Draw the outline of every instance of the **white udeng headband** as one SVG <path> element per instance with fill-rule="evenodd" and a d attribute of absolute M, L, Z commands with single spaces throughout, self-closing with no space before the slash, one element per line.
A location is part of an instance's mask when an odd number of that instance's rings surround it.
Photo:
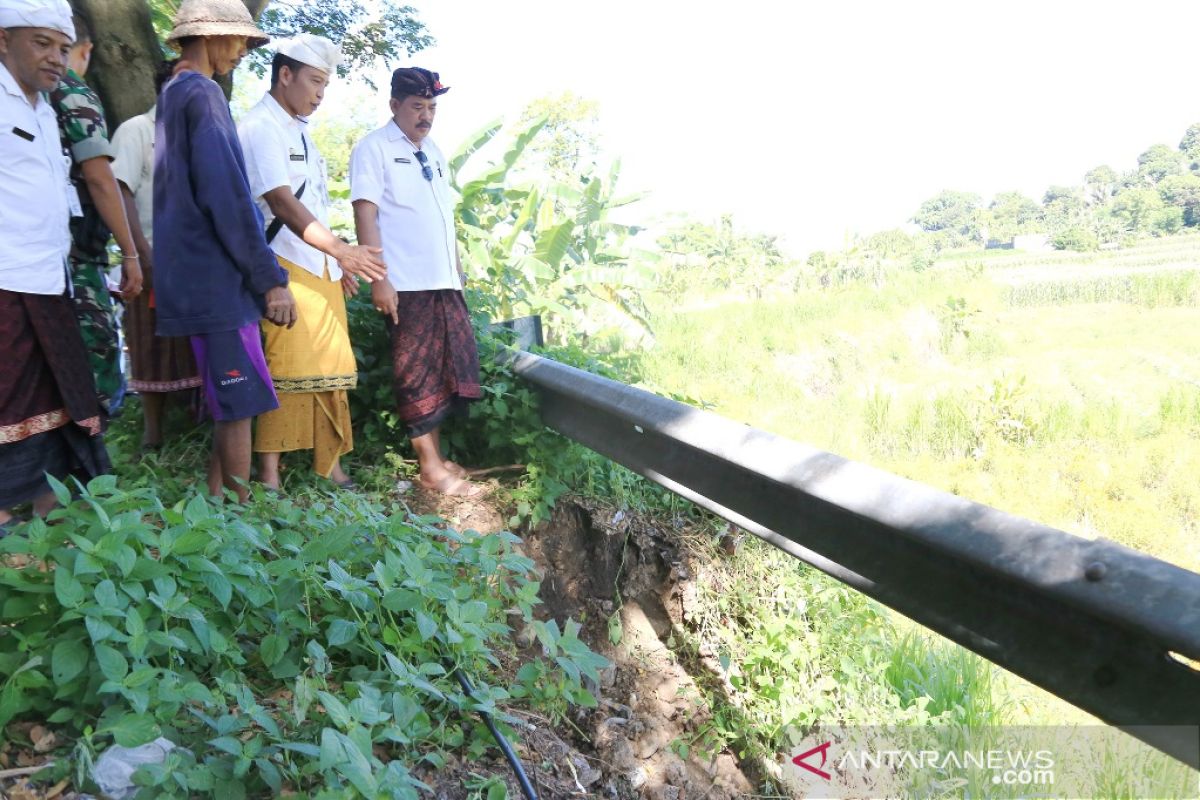
<path fill-rule="evenodd" d="M 336 45 L 327 39 L 311 34 L 300 34 L 278 44 L 277 53 L 322 71 L 331 76 L 342 61 L 341 54 Z"/>
<path fill-rule="evenodd" d="M 44 28 L 59 31 L 75 42 L 76 34 L 72 19 L 72 11 L 66 0 L 0 0 L 0 28 L 14 28 L 19 27 Z"/>

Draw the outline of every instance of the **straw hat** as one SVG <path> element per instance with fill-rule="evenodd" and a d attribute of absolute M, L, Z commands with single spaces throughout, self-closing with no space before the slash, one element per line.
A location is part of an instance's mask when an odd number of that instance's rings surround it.
<path fill-rule="evenodd" d="M 258 28 L 245 5 L 239 0 L 183 0 L 174 19 L 174 26 L 167 38 L 167 43 L 173 43 L 183 38 L 197 36 L 246 36 L 247 48 L 252 49 L 263 46 L 270 41 L 270 37 Z"/>

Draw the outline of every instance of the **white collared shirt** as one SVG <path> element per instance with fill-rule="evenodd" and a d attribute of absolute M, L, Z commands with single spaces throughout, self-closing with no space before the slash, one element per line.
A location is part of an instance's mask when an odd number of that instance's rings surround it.
<path fill-rule="evenodd" d="M 420 148 L 427 157 L 433 180 L 426 179 L 415 153 L 418 149 L 393 120 L 386 125 L 368 134 L 355 146 L 350 159 L 351 201 L 366 200 L 378 206 L 378 220 L 389 281 L 397 291 L 415 291 L 462 288 L 457 268 L 454 216 L 455 201 L 449 186 L 448 164 L 440 149 L 427 137 Z"/>
<path fill-rule="evenodd" d="M 152 243 L 153 178 L 154 144 L 156 107 L 152 107 L 147 113 L 131 118 L 119 126 L 113 136 L 112 143 L 114 158 L 111 168 L 117 180 L 126 185 L 134 195 L 140 225 L 147 241 Z"/>
<path fill-rule="evenodd" d="M 300 201 L 322 225 L 329 227 L 329 208 L 326 163 L 305 130 L 308 122 L 302 118 L 292 117 L 268 92 L 262 100 L 247 112 L 238 125 L 238 133 L 245 159 L 250 188 L 268 227 L 275 218 L 264 196 L 268 191 L 287 186 L 294 195 L 302 185 L 306 187 Z M 271 249 L 278 255 L 321 278 L 327 263 L 331 280 L 340 280 L 342 272 L 337 262 L 305 242 L 284 224 L 270 244 Z"/>
<path fill-rule="evenodd" d="M 31 294 L 56 295 L 64 293 L 66 286 L 65 262 L 71 243 L 69 228 L 70 209 L 69 194 L 75 192 L 69 182 L 70 156 L 63 153 L 55 114 L 47 98 L 39 92 L 35 106 L 31 104 L 10 72 L 0 63 L 0 289 Z"/>

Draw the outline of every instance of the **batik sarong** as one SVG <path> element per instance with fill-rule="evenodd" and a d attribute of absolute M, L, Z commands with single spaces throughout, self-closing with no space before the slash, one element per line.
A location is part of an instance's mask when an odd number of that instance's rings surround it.
<path fill-rule="evenodd" d="M 97 397 L 86 352 L 69 297 L 36 295 L 0 290 L 0 341 L 5 342 L 5 357 L 0 360 L 0 509 L 27 502 L 48 491 L 46 472 L 61 480 L 73 476 L 85 481 L 110 469 L 102 435 L 105 419 Z"/>
<path fill-rule="evenodd" d="M 416 437 L 434 431 L 450 414 L 464 411 L 469 401 L 482 397 L 477 349 L 469 314 L 461 291 L 443 290 L 398 292 L 398 325 L 387 321 L 391 339 L 393 358 L 393 388 L 398 414 L 408 427 L 411 436 Z"/>

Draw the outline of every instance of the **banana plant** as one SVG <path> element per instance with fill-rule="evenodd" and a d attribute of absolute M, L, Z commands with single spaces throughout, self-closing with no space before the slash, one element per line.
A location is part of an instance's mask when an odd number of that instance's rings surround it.
<path fill-rule="evenodd" d="M 466 178 L 471 162 L 503 129 L 499 122 L 490 123 L 468 138 L 450 161 L 452 184 L 459 193 L 458 226 L 466 271 L 481 293 L 486 312 L 494 318 L 510 318 L 531 314 L 541 314 L 550 341 L 586 340 L 616 331 L 635 339 L 645 339 L 651 333 L 641 293 L 654 287 L 655 273 L 648 265 L 631 263 L 629 241 L 640 229 L 610 220 L 611 211 L 636 202 L 641 196 L 617 197 L 614 192 L 621 168 L 617 162 L 605 177 L 584 173 L 570 184 L 522 169 L 525 151 L 545 125 L 543 118 L 518 131 L 501 157 Z"/>

